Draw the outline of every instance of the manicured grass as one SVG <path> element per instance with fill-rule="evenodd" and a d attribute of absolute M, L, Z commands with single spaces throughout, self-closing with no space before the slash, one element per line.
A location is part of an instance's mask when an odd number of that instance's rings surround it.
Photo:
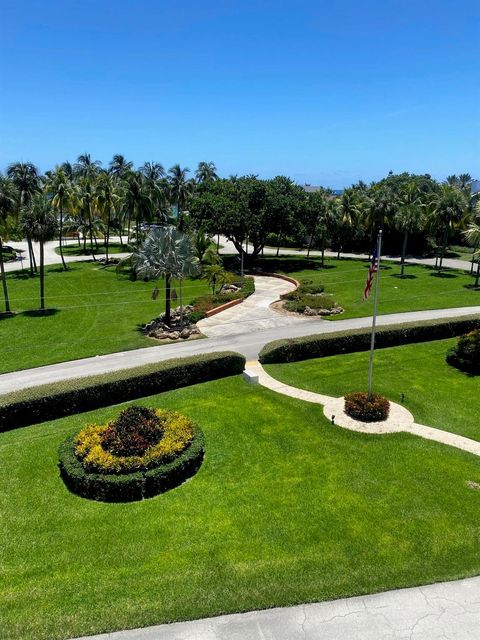
<path fill-rule="evenodd" d="M 18 313 L 13 317 L 0 317 L 0 339 L 2 347 L 0 362 L 0 373 L 4 372 L 113 352 L 155 345 L 156 343 L 139 332 L 138 327 L 156 316 L 164 310 L 164 282 L 132 282 L 127 275 L 117 275 L 114 267 L 106 268 L 96 262 L 70 263 L 67 273 L 58 265 L 46 267 L 46 305 L 50 310 L 46 315 L 38 315 L 39 295 L 39 277 L 31 278 L 26 270 L 22 272 L 13 272 L 7 276 L 12 309 Z M 202 280 L 187 280 L 184 284 L 184 303 L 188 302 L 198 295 L 208 292 L 208 284 Z M 156 301 L 151 299 L 151 293 L 156 285 L 161 290 Z M 178 292 L 178 285 L 174 282 L 174 286 Z"/>
<path fill-rule="evenodd" d="M 405 393 L 404 404 L 413 414 L 417 422 L 457 433 L 480 441 L 480 376 L 470 376 L 445 363 L 445 352 L 456 342 L 450 339 L 375 350 L 374 386 L 376 391 L 396 402 L 400 402 L 400 394 Z M 266 365 L 266 369 L 274 377 L 295 387 L 339 397 L 349 392 L 366 390 L 369 352 L 360 352 L 285 364 Z"/>
<path fill-rule="evenodd" d="M 332 426 L 323 418 L 321 407 L 293 400 L 233 378 L 182 389 L 146 399 L 145 405 L 175 408 L 198 420 L 206 435 L 206 458 L 197 475 L 181 487 L 147 501 L 127 504 L 99 504 L 68 493 L 57 473 L 57 447 L 63 439 L 91 421 L 105 422 L 119 412 L 118 406 L 0 435 L 0 510 L 2 522 L 2 581 L 0 589 L 0 623 L 2 640 L 49 640 L 235 611 L 320 600 L 478 574 L 480 570 L 480 494 L 466 487 L 467 480 L 480 482 L 479 459 L 460 451 L 402 433 L 391 436 L 364 436 Z"/>
<path fill-rule="evenodd" d="M 79 245 L 70 241 L 67 245 L 63 245 L 63 252 L 64 256 L 91 256 L 92 252 L 88 241 L 87 248 L 85 251 L 83 247 L 83 242 Z M 128 253 L 132 251 L 132 249 L 129 245 L 125 244 L 123 246 L 119 243 L 109 243 L 109 254 Z M 103 240 L 98 240 L 98 249 L 94 247 L 93 253 L 96 255 L 103 255 L 106 253 L 106 249 L 103 243 Z M 60 248 L 56 246 L 55 250 L 58 255 L 60 255 Z"/>
<path fill-rule="evenodd" d="M 480 305 L 480 289 L 473 290 L 474 278 L 462 271 L 445 269 L 440 275 L 430 267 L 419 265 L 406 266 L 406 278 L 400 278 L 400 267 L 397 263 L 385 262 L 381 271 L 379 309 L 380 314 L 442 308 Z M 326 293 L 332 293 L 335 299 L 345 310 L 341 315 L 327 317 L 331 320 L 368 316 L 372 314 L 373 304 L 373 295 L 365 302 L 361 301 L 370 263 L 366 260 L 341 259 L 327 258 L 323 269 L 320 259 L 299 257 L 265 258 L 262 262 L 265 270 L 283 272 L 301 281 L 309 280 L 324 285 Z"/>

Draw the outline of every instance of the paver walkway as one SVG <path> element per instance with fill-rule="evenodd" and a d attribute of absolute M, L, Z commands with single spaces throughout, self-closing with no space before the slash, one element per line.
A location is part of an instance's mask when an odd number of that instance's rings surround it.
<path fill-rule="evenodd" d="M 230 615 L 93 636 L 87 640 L 448 640 L 477 640 L 480 636 L 480 578 L 476 577 L 452 582 L 442 583 L 332 601 Z"/>
<path fill-rule="evenodd" d="M 380 422 L 367 423 L 355 420 L 346 414 L 344 410 L 344 398 L 337 398 L 308 391 L 287 385 L 269 375 L 258 361 L 247 362 L 247 370 L 258 377 L 258 383 L 267 388 L 281 394 L 308 402 L 323 405 L 325 416 L 330 420 L 334 415 L 334 423 L 339 426 L 354 431 L 367 434 L 383 434 L 405 432 L 461 449 L 480 457 L 480 442 L 443 430 L 415 423 L 413 415 L 404 407 L 396 403 L 390 402 L 390 414 L 387 420 Z"/>
<path fill-rule="evenodd" d="M 274 302 L 279 300 L 281 295 L 295 289 L 295 285 L 280 278 L 261 276 L 255 276 L 255 292 L 241 303 L 211 317 L 202 320 L 196 324 L 203 334 L 209 337 L 216 337 L 236 335 L 265 329 L 290 326 L 311 321 L 312 318 L 283 314 L 273 311 L 269 306 Z"/>

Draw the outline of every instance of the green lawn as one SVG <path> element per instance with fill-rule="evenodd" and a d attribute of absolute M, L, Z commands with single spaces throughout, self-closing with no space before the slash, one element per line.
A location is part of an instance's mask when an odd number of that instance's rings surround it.
<path fill-rule="evenodd" d="M 86 252 L 83 247 L 83 241 L 80 246 L 75 242 L 69 241 L 69 244 L 62 246 L 64 256 L 91 256 L 92 254 L 89 242 L 87 242 L 87 247 Z M 119 243 L 109 243 L 109 254 L 127 253 L 132 251 L 130 246 L 126 244 L 122 245 Z M 103 240 L 98 240 L 98 249 L 94 248 L 94 255 L 103 255 L 106 253 L 106 249 L 103 243 Z M 56 247 L 55 252 L 60 255 L 60 248 Z"/>
<path fill-rule="evenodd" d="M 440 340 L 436 341 L 375 350 L 374 389 L 395 402 L 400 402 L 400 393 L 406 394 L 404 404 L 413 414 L 417 422 L 460 434 L 480 441 L 480 376 L 470 376 L 445 363 L 446 350 L 455 344 L 455 340 Z M 295 387 L 339 397 L 347 392 L 366 390 L 369 352 L 359 352 L 292 363 L 269 365 L 265 367 L 272 376 Z"/>
<path fill-rule="evenodd" d="M 178 409 L 198 420 L 206 435 L 206 460 L 197 475 L 181 487 L 145 502 L 125 504 L 94 503 L 69 493 L 57 474 L 57 447 L 64 438 L 89 422 L 110 420 L 120 409 L 116 407 L 0 434 L 0 510 L 2 526 L 2 580 L 0 588 L 0 635 L 3 640 L 50 640 L 222 613 L 341 597 L 478 574 L 480 570 L 480 494 L 466 487 L 469 480 L 480 482 L 479 459 L 460 451 L 409 435 L 365 436 L 332 426 L 323 417 L 321 407 L 283 397 L 260 387 L 252 387 L 237 377 L 178 390 L 146 399 L 144 404 Z"/>
<path fill-rule="evenodd" d="M 70 263 L 67 273 L 57 265 L 46 268 L 46 306 L 52 310 L 41 317 L 34 311 L 39 306 L 39 277 L 31 278 L 26 270 L 22 272 L 13 272 L 7 276 L 12 309 L 19 313 L 13 317 L 0 316 L 0 341 L 2 348 L 0 363 L 0 373 L 47 364 L 124 350 L 156 345 L 156 343 L 139 332 L 137 327 L 157 316 L 164 308 L 164 282 L 132 282 L 127 275 L 117 275 L 114 267 L 105 268 L 96 262 Z M 205 280 L 186 280 L 183 287 L 185 302 L 210 291 Z M 156 301 L 151 299 L 151 293 L 157 283 L 161 291 Z"/>
<path fill-rule="evenodd" d="M 406 267 L 406 278 L 400 278 L 400 266 L 394 262 L 384 263 L 381 271 L 379 309 L 380 314 L 430 309 L 480 305 L 480 289 L 473 290 L 474 278 L 462 271 L 454 270 L 446 270 L 440 275 L 430 267 L 415 265 Z M 332 293 L 336 301 L 345 309 L 344 313 L 328 318 L 334 320 L 372 315 L 373 295 L 365 302 L 361 301 L 370 263 L 366 260 L 342 259 L 327 258 L 323 269 L 319 258 L 283 257 L 281 258 L 264 258 L 262 263 L 265 270 L 282 272 L 302 281 L 308 280 L 324 284 L 326 292 Z"/>

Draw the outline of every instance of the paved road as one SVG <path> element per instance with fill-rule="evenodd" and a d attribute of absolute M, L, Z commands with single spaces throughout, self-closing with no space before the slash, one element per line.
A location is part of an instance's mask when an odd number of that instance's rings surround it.
<path fill-rule="evenodd" d="M 93 375 L 173 358 L 225 350 L 233 350 L 244 354 L 247 360 L 257 360 L 260 349 L 268 342 L 281 338 L 297 337 L 317 333 L 328 333 L 341 330 L 368 327 L 371 323 L 371 317 L 338 320 L 334 322 L 314 318 L 291 325 L 260 330 L 229 336 L 225 336 L 132 350 L 61 363 L 0 375 L 0 394 L 8 393 L 15 390 L 62 380 Z M 378 317 L 378 326 L 405 322 L 462 316 L 473 314 L 480 314 L 480 306 L 390 314 Z"/>
<path fill-rule="evenodd" d="M 90 636 L 87 640 L 447 640 L 477 640 L 480 636 L 480 577 L 453 582 L 437 584 L 333 601 L 216 617 L 206 619 L 100 635 Z"/>

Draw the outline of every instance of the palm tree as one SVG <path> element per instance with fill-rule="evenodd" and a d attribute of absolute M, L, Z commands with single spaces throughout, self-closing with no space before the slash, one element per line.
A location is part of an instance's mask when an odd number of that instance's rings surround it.
<path fill-rule="evenodd" d="M 192 241 L 174 226 L 163 227 L 151 229 L 141 248 L 135 250 L 132 256 L 132 264 L 138 277 L 157 279 L 161 277 L 165 279 L 165 298 L 166 302 L 165 317 L 165 323 L 170 326 L 171 320 L 171 278 L 182 273 L 187 274 L 187 266 L 183 263 L 187 261 L 186 255 L 188 254 L 188 261 L 193 261 L 194 255 L 193 245 L 187 252 L 187 243 Z"/>
<path fill-rule="evenodd" d="M 64 258 L 62 240 L 63 240 L 64 212 L 72 208 L 74 197 L 74 192 L 72 184 L 62 166 L 57 166 L 55 170 L 46 174 L 45 192 L 51 199 L 52 206 L 59 211 L 59 245 L 62 263 L 65 271 L 68 268 Z"/>
<path fill-rule="evenodd" d="M 212 181 L 218 179 L 218 176 L 216 172 L 216 165 L 212 162 L 199 162 L 195 175 L 196 181 L 200 184 L 208 181 Z"/>
<path fill-rule="evenodd" d="M 40 190 L 40 174 L 38 168 L 33 164 L 29 162 L 18 162 L 9 165 L 7 169 L 7 176 L 14 183 L 18 193 L 18 212 L 23 207 L 29 205 L 34 194 Z M 36 270 L 36 263 L 33 249 L 31 236 L 27 235 L 26 238 L 28 246 L 30 267 L 31 276 Z"/>
<path fill-rule="evenodd" d="M 30 205 L 26 206 L 22 214 L 22 222 L 25 228 L 28 228 L 32 238 L 39 243 L 40 249 L 40 308 L 43 312 L 45 305 L 44 242 L 54 239 L 58 230 L 57 219 L 51 204 L 42 193 L 37 193 L 32 199 Z"/>
<path fill-rule="evenodd" d="M 187 175 L 190 169 L 186 168 L 182 169 L 179 164 L 176 164 L 168 170 L 169 177 L 169 187 L 171 202 L 176 206 L 178 216 L 185 207 L 186 202 L 192 191 L 192 183 L 187 179 Z"/>
<path fill-rule="evenodd" d="M 441 245 L 440 260 L 437 266 L 438 270 L 441 271 L 450 232 L 460 223 L 465 213 L 467 207 L 467 203 L 462 192 L 456 188 L 448 184 L 442 184 L 437 192 L 433 194 L 430 206 L 430 223 L 433 228 L 438 229 L 441 233 Z"/>
<path fill-rule="evenodd" d="M 409 234 L 421 231 L 425 223 L 421 201 L 420 197 L 421 193 L 416 183 L 412 181 L 406 184 L 400 198 L 399 208 L 394 217 L 393 222 L 396 229 L 403 234 L 403 238 L 401 256 L 401 276 L 404 277 L 405 263 L 405 259 L 407 248 Z"/>
<path fill-rule="evenodd" d="M 96 194 L 96 201 L 99 209 L 103 215 L 103 219 L 106 220 L 105 246 L 106 252 L 105 263 L 108 264 L 109 260 L 109 245 L 110 231 L 113 217 L 117 211 L 122 199 L 120 189 L 117 181 L 111 173 L 103 171 L 99 175 Z"/>
<path fill-rule="evenodd" d="M 157 162 L 146 162 L 139 168 L 140 172 L 144 175 L 147 180 L 157 181 L 165 176 L 165 170 L 162 164 Z"/>
<path fill-rule="evenodd" d="M 0 269 L 3 291 L 5 307 L 5 313 L 11 312 L 6 278 L 3 257 L 3 235 L 6 234 L 9 218 L 15 214 L 18 195 L 16 188 L 13 181 L 3 176 L 0 176 Z"/>
<path fill-rule="evenodd" d="M 93 178 L 97 175 L 98 171 L 101 166 L 101 161 L 97 160 L 92 160 L 90 154 L 86 153 L 78 156 L 76 164 L 74 165 L 74 169 L 77 174 L 82 177 Z"/>
<path fill-rule="evenodd" d="M 128 173 L 125 179 L 124 206 L 128 216 L 128 234 L 127 243 L 130 243 L 130 229 L 132 217 L 134 219 L 136 227 L 136 238 L 137 246 L 140 242 L 140 223 L 151 219 L 153 207 L 150 191 L 143 175 L 139 172 L 131 172 Z"/>
<path fill-rule="evenodd" d="M 94 228 L 93 221 L 95 208 L 96 204 L 95 200 L 96 196 L 95 190 L 95 186 L 91 178 L 86 174 L 85 176 L 81 177 L 77 184 L 77 200 L 81 221 L 78 229 L 82 228 L 82 233 L 84 240 L 84 249 L 86 246 L 86 240 L 88 234 L 90 243 L 90 250 L 94 261 L 96 260 L 93 242 L 93 234 Z"/>
<path fill-rule="evenodd" d="M 472 259 L 477 262 L 477 268 L 475 278 L 475 287 L 479 287 L 480 275 L 480 251 L 478 248 L 480 245 L 480 224 L 471 222 L 468 227 L 463 233 L 468 243 L 473 246 L 475 250 Z"/>
<path fill-rule="evenodd" d="M 109 164 L 109 172 L 114 175 L 120 178 L 124 177 L 126 173 L 132 170 L 133 166 L 133 162 L 127 161 L 125 157 L 121 154 L 115 154 Z"/>

